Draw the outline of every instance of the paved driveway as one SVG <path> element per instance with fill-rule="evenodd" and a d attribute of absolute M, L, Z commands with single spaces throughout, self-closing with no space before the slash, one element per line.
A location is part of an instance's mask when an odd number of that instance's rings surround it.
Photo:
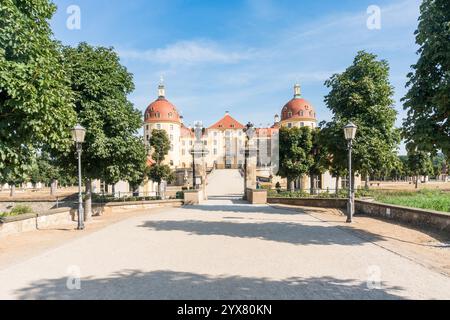
<path fill-rule="evenodd" d="M 380 247 L 376 244 L 379 239 L 376 235 L 368 234 L 361 238 L 344 228 L 336 228 L 309 215 L 267 206 L 250 206 L 235 200 L 215 200 L 201 206 L 152 211 L 118 223 L 18 264 L 0 270 L 0 298 L 17 299 L 243 299 L 389 299 L 415 298 L 420 299 L 450 298 L 450 279 Z M 76 290 L 78 273 L 81 277 L 80 290 Z"/>

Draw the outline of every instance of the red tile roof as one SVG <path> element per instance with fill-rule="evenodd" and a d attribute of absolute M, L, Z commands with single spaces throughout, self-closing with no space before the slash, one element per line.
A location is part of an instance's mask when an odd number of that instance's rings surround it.
<path fill-rule="evenodd" d="M 243 125 L 233 118 L 228 114 L 226 114 L 223 118 L 213 125 L 208 128 L 209 129 L 219 129 L 223 130 L 230 129 L 244 129 L 244 125 Z"/>

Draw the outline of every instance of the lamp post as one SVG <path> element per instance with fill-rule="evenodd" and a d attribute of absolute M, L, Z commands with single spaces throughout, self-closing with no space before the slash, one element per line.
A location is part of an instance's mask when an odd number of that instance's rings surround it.
<path fill-rule="evenodd" d="M 244 195 L 243 199 L 247 201 L 247 185 L 248 165 L 248 157 L 250 153 L 250 141 L 253 137 L 255 132 L 254 125 L 250 122 L 249 122 L 244 129 L 244 131 L 246 135 L 246 140 L 244 154 Z"/>
<path fill-rule="evenodd" d="M 352 223 L 353 219 L 354 209 L 354 195 L 353 191 L 352 170 L 352 153 L 353 141 L 356 136 L 357 126 L 351 122 L 346 126 L 344 128 L 344 132 L 345 138 L 348 143 L 348 155 L 349 183 L 349 197 L 347 215 L 348 215 L 347 219 L 347 223 Z"/>
<path fill-rule="evenodd" d="M 78 124 L 72 130 L 72 138 L 76 145 L 78 161 L 78 178 L 79 196 L 78 219 L 78 225 L 77 230 L 84 230 L 84 213 L 82 197 L 81 176 L 81 162 L 82 144 L 84 143 L 86 130 L 82 126 Z"/>

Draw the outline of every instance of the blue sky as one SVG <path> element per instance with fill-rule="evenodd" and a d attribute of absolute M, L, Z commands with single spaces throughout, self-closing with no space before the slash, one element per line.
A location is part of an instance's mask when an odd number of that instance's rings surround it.
<path fill-rule="evenodd" d="M 302 86 L 303 96 L 315 106 L 320 120 L 330 120 L 331 114 L 324 104 L 324 97 L 328 91 L 323 82 L 334 73 L 343 71 L 352 61 L 357 52 L 363 49 L 376 54 L 391 64 L 391 82 L 395 88 L 396 109 L 399 113 L 398 126 L 405 115 L 400 102 L 405 92 L 406 75 L 417 58 L 414 37 L 419 11 L 420 0 L 315 0 L 229 0 L 225 1 L 175 0 L 156 1 L 142 0 L 55 0 L 58 10 L 52 21 L 52 27 L 56 38 L 66 44 L 75 45 L 83 40 L 95 45 L 112 46 L 119 52 L 122 62 L 134 76 L 136 88 L 129 98 L 142 111 L 156 98 L 159 79 L 162 74 L 165 78 L 167 98 L 176 105 L 188 124 L 201 120 L 209 126 L 228 111 L 241 122 L 251 121 L 258 125 L 266 125 L 273 122 L 273 117 L 293 95 L 293 84 L 298 81 Z M 70 30 L 66 27 L 67 9 L 71 5 L 78 5 L 81 10 L 81 30 Z M 367 9 L 371 4 L 381 7 L 381 30 L 369 30 L 365 24 L 368 18 Z"/>

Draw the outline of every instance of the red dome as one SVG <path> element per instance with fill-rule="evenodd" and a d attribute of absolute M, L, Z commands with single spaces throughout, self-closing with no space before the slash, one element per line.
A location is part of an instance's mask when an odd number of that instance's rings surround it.
<path fill-rule="evenodd" d="M 174 122 L 181 123 L 180 116 L 175 106 L 169 102 L 169 101 L 162 97 L 157 99 L 157 100 L 150 104 L 146 110 L 144 117 L 145 117 L 145 122 Z"/>
<path fill-rule="evenodd" d="M 316 114 L 314 109 L 310 103 L 306 100 L 301 98 L 294 98 L 283 107 L 281 114 L 281 121 L 290 120 L 295 120 L 293 119 L 303 120 L 316 121 Z"/>

